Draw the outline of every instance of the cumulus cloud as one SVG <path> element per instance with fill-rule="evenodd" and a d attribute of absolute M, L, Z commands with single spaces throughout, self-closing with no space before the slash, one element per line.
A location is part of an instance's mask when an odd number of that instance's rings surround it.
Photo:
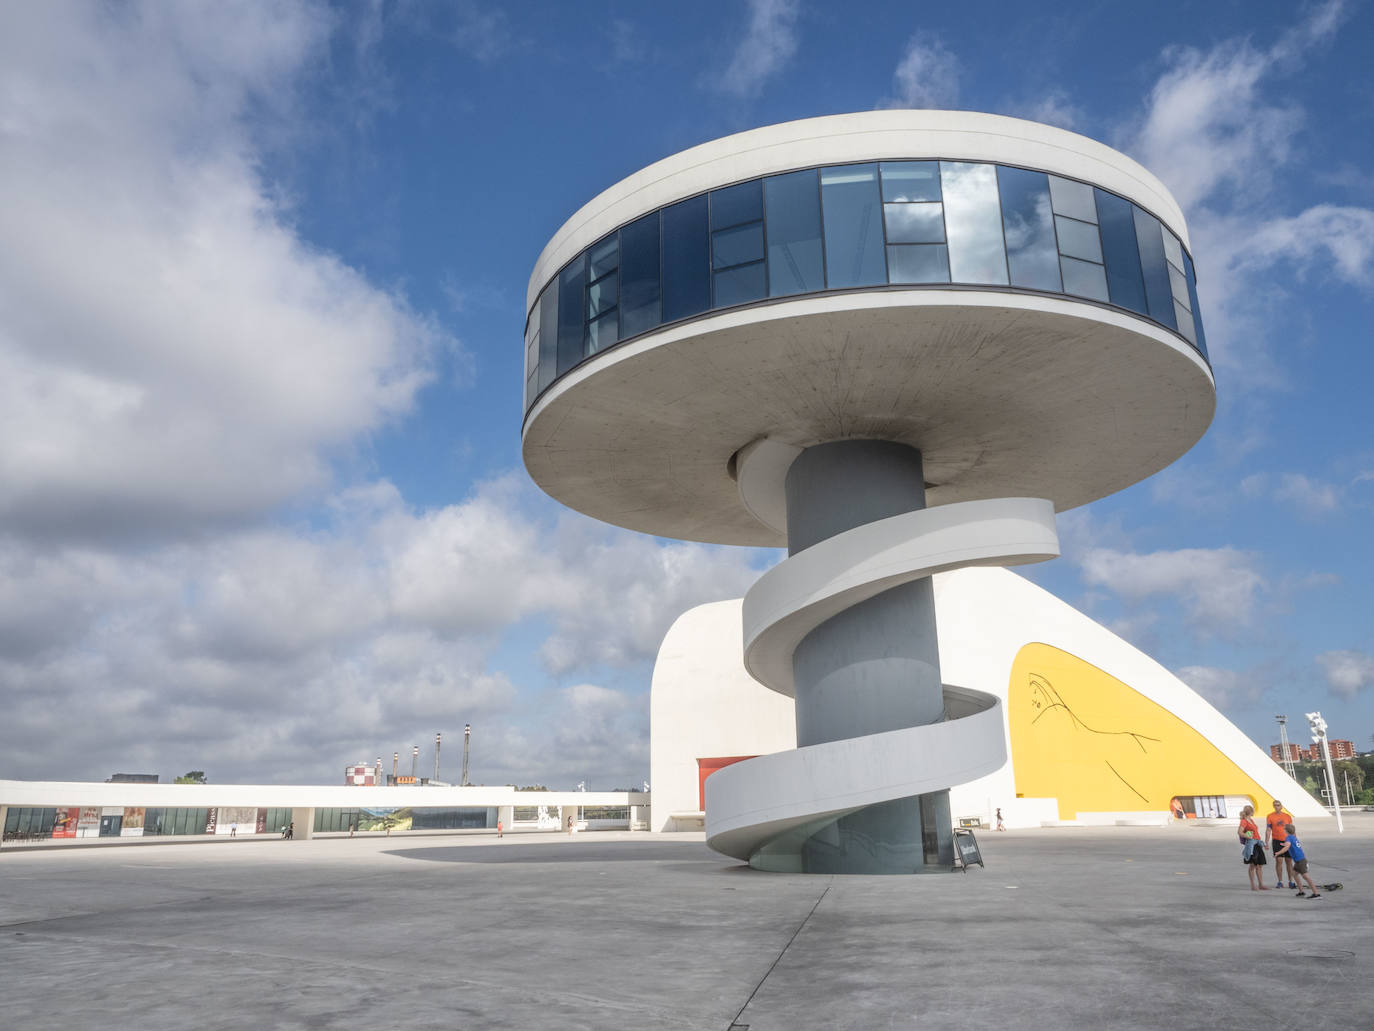
<path fill-rule="evenodd" d="M 937 39 L 918 32 L 910 38 L 893 75 L 893 95 L 881 106 L 897 108 L 947 108 L 955 106 L 959 95 L 960 66 L 957 58 Z"/>
<path fill-rule="evenodd" d="M 1012 105 L 1010 114 L 1066 129 L 1073 130 L 1083 123 L 1084 117 L 1082 109 L 1062 89 L 1055 89 L 1031 102 Z"/>
<path fill-rule="evenodd" d="M 503 646 L 527 652 L 526 677 L 543 663 L 557 678 L 619 667 L 634 684 L 647 685 L 649 665 L 670 622 L 689 606 L 739 594 L 757 576 L 751 551 L 691 545 L 656 546 L 651 540 L 562 512 L 513 475 L 484 485 L 460 504 L 415 511 L 385 482 L 337 495 L 327 525 L 317 528 L 256 527 L 170 547 L 118 554 L 71 543 L 40 552 L 0 537 L 0 740 L 9 776 L 100 777 L 134 763 L 214 769 L 217 779 L 321 780 L 338 766 L 466 722 L 481 723 L 490 746 L 479 772 L 483 780 L 547 781 L 563 775 L 635 782 L 646 745 L 646 696 L 581 681 L 540 705 L 536 686 L 518 683 L 498 655 Z"/>
<path fill-rule="evenodd" d="M 1284 295 L 1280 272 L 1289 280 L 1328 270 L 1336 280 L 1368 289 L 1374 282 L 1373 208 L 1319 203 L 1298 212 L 1284 211 L 1274 189 L 1297 154 L 1297 137 L 1306 124 L 1307 113 L 1291 100 L 1282 80 L 1299 72 L 1335 33 L 1345 15 L 1345 3 L 1333 0 L 1318 7 L 1266 49 L 1247 38 L 1230 39 L 1205 50 L 1177 46 L 1164 52 L 1165 69 L 1153 87 L 1143 111 L 1117 134 L 1116 144 L 1135 156 L 1164 181 L 1186 213 L 1198 262 L 1199 291 L 1213 364 L 1224 371 L 1228 381 L 1245 389 L 1282 387 L 1287 379 L 1277 371 L 1266 300 L 1276 303 Z M 1271 287 L 1259 291 L 1256 283 L 1268 281 Z"/>
<path fill-rule="evenodd" d="M 1228 629 L 1250 624 L 1267 583 L 1255 567 L 1255 556 L 1232 548 L 1205 549 L 1193 548 L 1141 554 L 1096 546 L 1085 551 L 1078 560 L 1084 583 L 1109 590 L 1118 596 L 1135 602 L 1154 597 L 1176 598 L 1195 624 L 1217 629 Z"/>
<path fill-rule="evenodd" d="M 307 3 L 283 9 L 217 4 L 95 6 L 54 2 L 14 11 L 0 40 L 0 190 L 24 201 L 0 206 L 0 528 L 48 539 L 158 537 L 251 519 L 291 498 L 328 485 L 330 460 L 358 436 L 403 414 L 431 375 L 431 354 L 447 340 L 399 294 L 379 289 L 335 257 L 303 242 L 263 173 L 258 138 L 288 116 L 301 69 L 320 56 L 333 26 L 325 8 Z"/>
<path fill-rule="evenodd" d="M 748 24 L 724 71 L 714 84 L 721 91 L 742 99 L 749 99 L 758 95 L 765 83 L 784 68 L 796 53 L 798 42 L 797 20 L 798 6 L 796 0 L 747 0 Z"/>
<path fill-rule="evenodd" d="M 1352 699 L 1363 690 L 1374 684 L 1374 657 L 1360 650 L 1336 650 L 1322 653 L 1317 656 L 1317 662 L 1324 672 L 1327 682 L 1335 693 L 1348 699 Z"/>
<path fill-rule="evenodd" d="M 1249 498 L 1269 498 L 1291 506 L 1305 516 L 1316 517 L 1338 510 L 1342 506 L 1343 492 L 1340 486 L 1322 481 L 1300 473 L 1285 473 L 1279 474 L 1257 473 L 1246 477 L 1241 482 L 1242 493 Z"/>
<path fill-rule="evenodd" d="M 1256 703 L 1263 694 L 1268 684 L 1253 673 L 1245 673 L 1230 669 L 1198 665 L 1184 667 L 1176 671 L 1177 676 L 1218 709 L 1225 710 L 1234 705 Z"/>

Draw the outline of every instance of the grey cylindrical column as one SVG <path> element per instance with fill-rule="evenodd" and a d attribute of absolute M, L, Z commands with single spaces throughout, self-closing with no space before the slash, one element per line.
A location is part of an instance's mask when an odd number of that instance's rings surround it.
<path fill-rule="evenodd" d="M 852 738 L 935 722 L 944 717 L 932 583 L 926 578 L 888 590 L 831 618 L 802 639 L 793 656 L 798 746 Z M 857 440 L 827 443 L 807 449 L 793 462 L 786 479 L 789 554 L 794 554 L 832 536 L 876 520 L 926 507 L 922 458 L 919 450 L 886 441 Z M 802 846 L 803 867 L 810 872 L 909 873 L 926 865 L 948 867 L 953 858 L 947 791 L 874 805 L 827 825 Z"/>

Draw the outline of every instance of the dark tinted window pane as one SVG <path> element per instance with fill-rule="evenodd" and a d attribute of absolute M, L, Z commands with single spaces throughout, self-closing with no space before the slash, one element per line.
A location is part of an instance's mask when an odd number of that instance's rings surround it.
<path fill-rule="evenodd" d="M 617 302 L 617 283 L 618 277 L 614 274 L 609 274 L 587 287 L 587 318 L 593 318 L 615 306 Z"/>
<path fill-rule="evenodd" d="M 886 283 L 883 228 L 876 164 L 828 167 L 820 172 L 823 210 L 827 284 L 831 289 Z"/>
<path fill-rule="evenodd" d="M 556 280 L 545 288 L 539 299 L 540 317 L 540 328 L 537 383 L 537 389 L 541 391 L 549 386 L 555 378 L 557 365 L 558 319 L 558 289 Z"/>
<path fill-rule="evenodd" d="M 590 323 L 587 328 L 586 354 L 591 355 L 615 343 L 618 338 L 618 321 L 617 312 L 613 311 Z"/>
<path fill-rule="evenodd" d="M 941 162 L 941 172 L 952 281 L 958 283 L 987 284 L 1007 284 L 1008 278 L 995 166 L 988 164 Z"/>
<path fill-rule="evenodd" d="M 1061 284 L 1047 175 L 1043 173 L 999 166 L 997 171 L 1011 285 L 1058 292 Z"/>
<path fill-rule="evenodd" d="M 892 245 L 888 247 L 888 257 L 890 282 L 896 284 L 949 283 L 948 247 L 941 244 L 924 245 Z"/>
<path fill-rule="evenodd" d="M 1098 229 L 1095 225 L 1056 215 L 1055 222 L 1060 254 L 1102 264 L 1102 254 Z"/>
<path fill-rule="evenodd" d="M 557 374 L 562 375 L 576 365 L 583 357 L 583 341 L 584 323 L 583 310 L 585 278 L 585 252 L 563 270 L 559 278 L 559 310 L 557 356 Z"/>
<path fill-rule="evenodd" d="M 1186 253 L 1183 255 L 1196 337 L 1196 344 L 1205 359 L 1207 356 L 1207 351 L 1203 326 L 1196 288 L 1196 278 L 1191 258 Z"/>
<path fill-rule="evenodd" d="M 709 255 L 709 234 L 707 222 L 707 198 L 703 195 L 665 208 L 662 212 L 662 268 L 663 272 L 662 295 L 663 322 L 669 322 L 697 314 L 708 309 L 710 304 Z"/>
<path fill-rule="evenodd" d="M 1110 303 L 1144 314 L 1147 309 L 1131 204 L 1122 198 L 1102 190 L 1094 189 L 1099 218 L 1102 247 L 1105 261 Z"/>
<path fill-rule="evenodd" d="M 712 237 L 713 251 L 712 260 L 713 268 L 717 269 L 762 260 L 764 256 L 763 223 L 755 223 L 715 232 Z"/>
<path fill-rule="evenodd" d="M 766 275 L 764 263 L 760 261 L 756 264 L 738 267 L 714 274 L 714 307 L 725 307 L 757 300 L 766 296 Z"/>
<path fill-rule="evenodd" d="M 660 323 L 659 238 L 659 216 L 656 212 L 624 227 L 621 231 L 621 336 L 625 337 L 644 332 Z"/>
<path fill-rule="evenodd" d="M 887 202 L 936 201 L 942 200 L 938 162 L 886 162 L 881 165 L 882 187 L 882 199 Z"/>
<path fill-rule="evenodd" d="M 884 216 L 888 243 L 945 243 L 945 236 L 942 205 L 938 203 L 895 203 L 884 205 Z"/>
<path fill-rule="evenodd" d="M 1096 223 L 1099 217 L 1094 202 L 1094 188 L 1083 183 L 1050 175 L 1049 179 L 1054 213 L 1071 217 L 1085 222 Z"/>
<path fill-rule="evenodd" d="M 1151 215 L 1137 207 L 1133 207 L 1134 221 L 1149 314 L 1151 318 L 1171 328 L 1177 328 L 1173 307 L 1173 299 L 1164 252 L 1160 222 Z"/>
<path fill-rule="evenodd" d="M 590 248 L 588 252 L 588 280 L 595 280 L 618 267 L 618 239 L 616 235 L 612 235 Z"/>
<path fill-rule="evenodd" d="M 823 290 L 825 286 L 821 238 L 820 204 L 816 171 L 810 170 L 765 179 L 770 295 L 777 296 Z"/>
<path fill-rule="evenodd" d="M 1060 258 L 1063 279 L 1063 292 L 1104 302 L 1109 300 L 1108 290 L 1104 268 L 1100 265 L 1064 256 Z"/>
<path fill-rule="evenodd" d="M 760 180 L 753 181 L 714 191 L 710 195 L 711 229 L 719 229 L 763 218 L 762 184 Z"/>

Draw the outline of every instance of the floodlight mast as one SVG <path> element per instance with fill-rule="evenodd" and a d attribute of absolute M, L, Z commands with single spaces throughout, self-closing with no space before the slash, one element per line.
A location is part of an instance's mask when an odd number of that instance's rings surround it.
<path fill-rule="evenodd" d="M 522 458 L 533 480 L 555 499 L 593 518 L 663 538 L 787 549 L 789 556 L 762 577 L 743 599 L 743 665 L 758 682 L 794 701 L 798 749 L 743 760 L 712 773 L 704 785 L 707 845 L 761 869 L 811 873 L 915 873 L 950 869 L 955 858 L 949 788 L 1001 770 L 1007 762 L 1005 713 L 999 696 L 942 681 L 932 575 L 968 566 L 1020 565 L 1059 556 L 1055 514 L 1119 492 L 1166 467 L 1201 439 L 1216 405 L 1183 211 L 1161 182 L 1130 158 L 1080 135 L 1024 120 L 972 112 L 891 109 L 800 120 L 720 138 L 665 159 L 595 196 L 557 231 L 538 258 L 527 287 Z"/>
<path fill-rule="evenodd" d="M 1338 789 L 1334 775 L 1334 769 L 1330 754 L 1327 736 L 1327 724 L 1320 711 L 1305 714 L 1310 726 L 1312 741 L 1319 744 L 1324 758 L 1331 802 L 1334 808 L 1339 833 L 1343 833 L 1343 824 Z"/>
<path fill-rule="evenodd" d="M 460 782 L 460 786 L 469 786 L 469 760 L 471 725 L 465 723 L 464 736 L 463 755 Z"/>
<path fill-rule="evenodd" d="M 1291 756 L 1291 747 L 1286 732 L 1287 714 L 1279 714 L 1275 718 L 1279 726 L 1280 738 L 1280 744 L 1281 764 L 1290 777 L 1295 777 L 1295 764 Z"/>

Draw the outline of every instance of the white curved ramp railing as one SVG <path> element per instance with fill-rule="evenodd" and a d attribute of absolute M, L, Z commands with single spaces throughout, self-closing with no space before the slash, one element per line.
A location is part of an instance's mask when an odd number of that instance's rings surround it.
<path fill-rule="evenodd" d="M 942 790 L 993 772 L 1007 761 L 1002 705 L 996 695 L 944 684 L 945 719 L 939 722 L 817 744 L 747 760 L 716 771 L 706 781 L 706 837 L 710 848 L 766 869 L 798 869 L 800 843 L 841 817 L 870 805 Z M 1033 498 L 1005 498 L 941 506 L 897 515 L 840 533 L 796 554 L 765 574 L 745 596 L 743 608 L 745 666 L 757 680 L 779 693 L 794 695 L 792 653 L 808 633 L 835 615 L 890 588 L 942 571 L 973 565 L 1016 565 L 1057 557 L 1059 549 L 1052 502 Z"/>

